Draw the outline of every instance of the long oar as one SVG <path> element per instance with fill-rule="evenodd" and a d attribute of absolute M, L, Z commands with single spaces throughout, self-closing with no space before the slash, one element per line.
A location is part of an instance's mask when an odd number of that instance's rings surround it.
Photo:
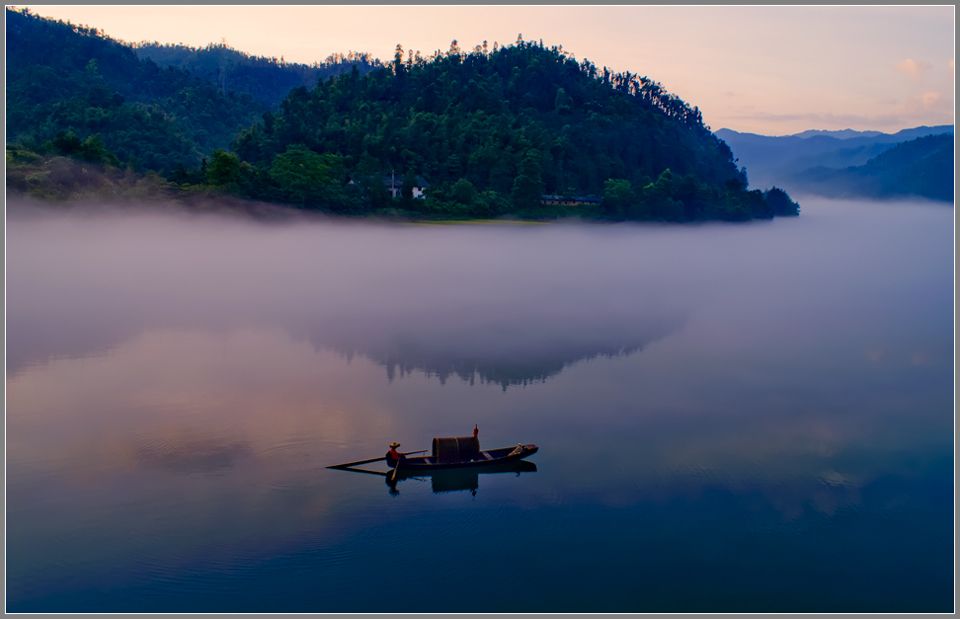
<path fill-rule="evenodd" d="M 344 468 L 352 466 L 386 460 L 386 456 L 364 460 L 329 466 L 325 468 L 335 469 Z M 407 455 L 426 452 L 428 450 L 420 450 L 418 451 L 406 452 L 402 452 L 402 455 Z"/>
<path fill-rule="evenodd" d="M 366 470 L 357 468 L 345 467 L 337 470 L 342 470 L 352 472 L 371 474 L 386 477 L 390 474 L 387 472 Z"/>
<path fill-rule="evenodd" d="M 395 466 L 388 476 L 388 481 L 394 483 L 397 481 L 397 475 L 402 459 L 396 462 Z M 427 450 L 422 450 L 425 451 Z"/>

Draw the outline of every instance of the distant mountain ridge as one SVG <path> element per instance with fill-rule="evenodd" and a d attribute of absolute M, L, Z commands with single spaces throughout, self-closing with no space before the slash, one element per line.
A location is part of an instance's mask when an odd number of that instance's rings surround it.
<path fill-rule="evenodd" d="M 858 131 L 850 129 L 842 130 L 808 130 L 792 135 L 803 138 L 823 135 L 840 139 L 847 139 L 857 137 L 873 137 L 883 135 L 881 131 Z"/>
<path fill-rule="evenodd" d="M 140 59 L 149 59 L 161 67 L 171 67 L 189 72 L 191 76 L 219 85 L 222 91 L 230 90 L 251 96 L 255 100 L 268 105 L 276 111 L 282 100 L 296 87 L 314 88 L 319 78 L 324 80 L 350 72 L 355 65 L 361 75 L 383 66 L 379 60 L 365 53 L 332 54 L 322 63 L 305 64 L 286 62 L 282 59 L 253 56 L 223 44 L 211 44 L 199 49 L 183 45 L 164 45 L 144 42 L 131 46 Z"/>
<path fill-rule="evenodd" d="M 862 165 L 838 169 L 819 167 L 796 173 L 793 177 L 810 192 L 836 197 L 868 197 L 873 198 L 896 197 L 914 195 L 936 200 L 949 201 L 954 200 L 954 146 L 953 135 L 941 134 L 922 137 L 897 144 Z"/>
<path fill-rule="evenodd" d="M 770 136 L 745 132 L 740 132 L 725 128 L 720 129 L 715 132 L 722 139 L 729 137 L 736 139 L 752 138 L 769 139 L 802 138 L 820 137 L 833 138 L 839 140 L 848 140 L 858 138 L 875 139 L 885 142 L 900 142 L 928 135 L 935 135 L 954 132 L 954 125 L 924 126 L 904 129 L 894 133 L 886 133 L 879 131 L 859 131 L 851 129 L 835 130 L 806 130 L 795 134 L 780 136 Z"/>
<path fill-rule="evenodd" d="M 900 144 L 926 136 L 954 135 L 953 125 L 915 127 L 890 134 L 872 131 L 857 132 L 849 129 L 838 131 L 810 130 L 787 136 L 767 136 L 739 132 L 724 128 L 714 132 L 732 149 L 738 165 L 746 168 L 751 185 L 776 185 L 794 192 L 810 191 L 813 187 L 803 184 L 813 178 L 822 176 L 824 170 L 838 170 L 865 165 L 876 157 Z M 926 193 L 944 194 L 941 189 L 927 188 Z M 817 174 L 807 173 L 812 170 L 821 170 Z M 889 195 L 903 195 L 897 191 Z"/>

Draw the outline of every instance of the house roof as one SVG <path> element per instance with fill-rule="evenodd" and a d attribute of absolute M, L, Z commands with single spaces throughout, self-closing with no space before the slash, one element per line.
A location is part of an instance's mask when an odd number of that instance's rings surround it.
<path fill-rule="evenodd" d="M 403 183 L 404 175 L 387 175 L 383 176 L 383 184 L 389 189 L 400 189 Z M 426 187 L 430 184 L 421 176 L 415 176 L 415 182 L 417 187 Z"/>
<path fill-rule="evenodd" d="M 602 199 L 595 196 L 562 196 L 555 194 L 543 194 L 541 197 L 541 201 L 568 201 L 584 203 L 600 203 Z"/>

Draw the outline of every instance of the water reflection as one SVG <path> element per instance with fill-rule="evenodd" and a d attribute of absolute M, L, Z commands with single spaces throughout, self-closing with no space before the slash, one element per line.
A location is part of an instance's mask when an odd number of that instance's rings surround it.
<path fill-rule="evenodd" d="M 691 303 L 673 298 L 641 270 L 625 279 L 622 264 L 598 270 L 595 258 L 581 265 L 571 261 L 579 246 L 593 247 L 578 228 L 558 228 L 559 235 L 520 234 L 512 228 L 452 230 L 390 228 L 372 225 L 304 223 L 270 226 L 220 219 L 183 219 L 153 215 L 52 217 L 26 213 L 14 203 L 10 223 L 7 374 L 14 377 L 28 367 L 57 359 L 101 356 L 143 333 L 174 329 L 224 333 L 239 327 L 276 328 L 347 357 L 363 355 L 384 366 L 389 381 L 418 370 L 444 383 L 451 377 L 508 387 L 543 381 L 580 361 L 633 354 L 682 327 Z M 540 247 L 532 256 L 529 241 Z"/>
<path fill-rule="evenodd" d="M 420 229 L 306 224 L 294 227 L 165 218 L 10 220 L 8 230 L 7 519 L 9 611 L 383 612 L 388 609 L 475 612 L 804 611 L 945 611 L 952 602 L 952 213 L 927 208 L 804 202 L 804 217 L 770 226 L 548 226 L 537 229 Z M 467 434 L 477 424 L 486 445 L 539 444 L 537 475 L 472 473 L 401 479 L 392 499 L 376 477 L 326 470 L 327 465 L 379 455 L 392 440 L 419 448 L 431 437 Z M 374 588 L 364 577 L 386 547 L 419 567 Z M 453 540 L 470 539 L 476 561 L 453 571 L 436 562 Z M 494 573 L 484 568 L 520 551 L 529 560 Z M 477 586 L 498 595 L 477 601 Z"/>
<path fill-rule="evenodd" d="M 409 480 L 420 482 L 429 482 L 433 493 L 438 494 L 453 492 L 468 491 L 472 496 L 476 496 L 479 485 L 480 475 L 500 474 L 511 473 L 518 477 L 523 473 L 532 473 L 538 471 L 535 463 L 527 461 L 520 461 L 499 465 L 495 465 L 481 468 L 447 469 L 425 472 L 398 471 L 394 474 L 387 472 L 356 467 L 343 467 L 336 470 L 369 475 L 382 476 L 389 489 L 389 493 L 393 496 L 399 495 L 398 485 L 402 482 Z"/>
<path fill-rule="evenodd" d="M 532 473 L 538 471 L 535 463 L 527 461 L 521 461 L 516 463 L 487 467 L 481 469 L 444 470 L 433 472 L 426 476 L 400 472 L 399 476 L 392 479 L 387 477 L 387 482 L 391 489 L 391 494 L 395 491 L 398 484 L 408 479 L 424 480 L 429 479 L 433 494 L 439 494 L 451 492 L 469 491 L 473 497 L 477 495 L 480 475 L 501 474 L 510 473 L 519 478 L 522 473 Z"/>
<path fill-rule="evenodd" d="M 500 312 L 500 319 L 491 319 L 488 311 L 479 316 L 475 311 L 463 309 L 454 324 L 440 315 L 411 317 L 386 315 L 377 319 L 350 325 L 341 320 L 336 327 L 315 328 L 309 338 L 317 347 L 334 349 L 349 359 L 358 353 L 385 367 L 388 380 L 392 381 L 416 371 L 438 379 L 442 385 L 452 376 L 472 384 L 476 382 L 500 385 L 504 391 L 510 386 L 543 382 L 572 364 L 598 358 L 610 359 L 640 352 L 648 345 L 681 328 L 681 317 L 644 313 L 640 308 L 632 316 L 597 315 L 569 312 L 563 315 L 536 307 L 534 311 Z"/>

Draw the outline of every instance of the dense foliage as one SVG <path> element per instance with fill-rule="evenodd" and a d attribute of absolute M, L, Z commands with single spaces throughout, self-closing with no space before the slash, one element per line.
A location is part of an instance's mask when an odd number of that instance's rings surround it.
<path fill-rule="evenodd" d="M 358 193 L 308 197 L 303 205 L 355 213 L 392 206 L 426 215 L 484 217 L 508 214 L 537 217 L 572 215 L 679 221 L 716 218 L 738 220 L 775 215 L 761 191 L 747 192 L 744 173 L 735 167 L 730 150 L 703 125 L 700 113 L 647 78 L 601 70 L 588 61 L 578 62 L 564 51 L 520 39 L 515 45 L 489 50 L 479 46 L 470 53 L 461 52 L 455 41 L 448 53 L 425 58 L 397 49 L 393 64 L 362 76 L 358 71 L 319 83 L 311 90 L 296 87 L 282 103 L 280 114 L 265 114 L 263 121 L 242 132 L 233 146 L 239 160 L 251 165 L 245 191 L 269 200 L 271 185 L 259 183 L 267 193 L 257 195 L 255 170 L 275 170 L 290 154 L 307 152 L 336 158 L 338 173 L 328 177 L 339 184 L 349 174 Z M 365 181 L 391 172 L 407 180 L 421 175 L 433 183 L 426 200 L 386 199 Z M 603 202 L 564 200 L 567 204 L 542 204 L 544 193 L 560 197 L 603 196 Z"/>
<path fill-rule="evenodd" d="M 165 45 L 144 42 L 132 46 L 141 59 L 148 59 L 163 67 L 172 67 L 188 71 L 191 75 L 218 85 L 224 91 L 228 90 L 249 95 L 255 100 L 276 108 L 292 89 L 300 86 L 312 88 L 319 80 L 325 80 L 351 71 L 355 65 L 362 75 L 382 65 L 380 61 L 364 53 L 332 54 L 323 62 L 310 65 L 287 62 L 282 59 L 250 56 L 223 43 L 198 48 L 182 45 Z"/>
<path fill-rule="evenodd" d="M 574 215 L 594 218 L 681 221 L 705 219 L 742 220 L 796 214 L 799 208 L 781 191 L 747 191 L 745 171 L 736 168 L 730 149 L 703 124 L 701 114 L 652 80 L 578 61 L 561 49 L 518 39 L 515 45 L 461 51 L 455 41 L 448 52 L 425 57 L 397 49 L 392 63 L 384 66 L 364 55 L 336 56 L 312 67 L 247 56 L 222 44 L 201 49 L 143 44 L 134 49 L 93 29 L 35 17 L 28 11 L 8 11 L 8 186 L 44 197 L 64 195 L 74 186 L 110 188 L 120 172 L 151 174 L 151 184 L 186 193 L 208 191 L 348 215 L 379 214 L 465 218 L 511 216 L 542 218 Z M 270 99 L 286 80 L 300 81 L 273 112 L 252 96 Z M 403 185 L 394 197 L 383 184 L 387 175 Z M 151 55 L 172 66 L 160 68 Z M 302 82 L 317 77 L 310 90 Z M 419 196 L 425 178 L 430 186 Z"/>
<path fill-rule="evenodd" d="M 227 147 L 240 127 L 250 125 L 268 106 L 231 91 L 221 91 L 216 85 L 174 68 L 162 69 L 150 60 L 141 61 L 129 46 L 108 37 L 96 29 L 78 26 L 6 9 L 7 59 L 7 140 L 43 150 L 43 143 L 70 132 L 83 139 L 98 133 L 103 144 L 122 162 L 140 168 L 171 172 L 178 163 L 196 167 L 211 150 Z"/>

